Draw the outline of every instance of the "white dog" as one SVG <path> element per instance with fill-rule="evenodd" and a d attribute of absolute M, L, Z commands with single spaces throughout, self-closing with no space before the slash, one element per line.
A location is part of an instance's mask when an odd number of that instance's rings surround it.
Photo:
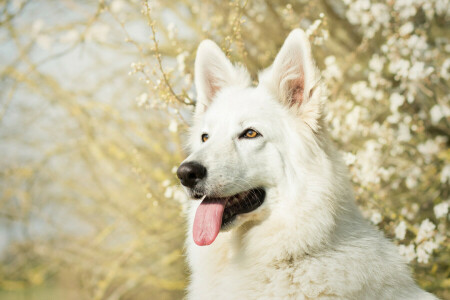
<path fill-rule="evenodd" d="M 179 166 L 177 174 L 191 197 L 203 200 L 191 201 L 187 247 L 188 260 L 192 273 L 188 293 L 188 299 L 365 299 L 437 299 L 432 295 L 425 292 L 416 285 L 394 245 L 364 219 L 356 205 L 345 165 L 331 142 L 325 127 L 323 108 L 324 99 L 317 69 L 312 59 L 309 41 L 302 30 L 296 29 L 287 38 L 272 66 L 260 74 L 258 87 L 252 87 L 250 78 L 246 70 L 233 66 L 214 41 L 205 40 L 199 45 L 195 65 L 195 80 L 198 98 L 190 142 L 191 155 Z"/>

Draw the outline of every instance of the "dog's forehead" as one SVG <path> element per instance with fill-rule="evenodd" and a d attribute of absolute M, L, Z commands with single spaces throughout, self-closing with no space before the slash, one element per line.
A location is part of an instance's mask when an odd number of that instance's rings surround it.
<path fill-rule="evenodd" d="M 206 112 L 205 121 L 208 123 L 216 123 L 220 120 L 227 120 L 236 123 L 241 123 L 246 120 L 253 119 L 265 119 L 271 115 L 276 104 L 271 101 L 269 96 L 256 88 L 235 89 L 232 88 L 228 89 L 224 89 L 217 97 Z"/>

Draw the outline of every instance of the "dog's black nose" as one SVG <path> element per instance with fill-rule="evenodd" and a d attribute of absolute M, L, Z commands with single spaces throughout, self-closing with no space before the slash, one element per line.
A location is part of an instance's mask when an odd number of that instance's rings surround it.
<path fill-rule="evenodd" d="M 192 188 L 201 180 L 206 177 L 206 173 L 207 171 L 205 167 L 199 163 L 194 161 L 190 162 L 186 162 L 180 165 L 180 166 L 177 171 L 177 175 L 181 182 L 181 184 L 187 187 Z"/>

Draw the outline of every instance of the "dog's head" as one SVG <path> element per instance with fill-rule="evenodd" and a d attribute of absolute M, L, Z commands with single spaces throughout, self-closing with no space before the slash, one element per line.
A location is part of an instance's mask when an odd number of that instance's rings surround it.
<path fill-rule="evenodd" d="M 320 160 L 320 139 L 318 134 L 321 130 L 322 120 L 321 98 L 318 73 L 312 58 L 308 38 L 302 30 L 296 29 L 290 33 L 272 65 L 260 74 L 258 86 L 252 88 L 250 78 L 246 70 L 232 65 L 217 45 L 209 40 L 203 41 L 198 48 L 195 65 L 195 81 L 198 97 L 193 126 L 191 131 L 190 146 L 191 154 L 179 167 L 177 174 L 190 196 L 195 199 L 205 198 L 197 207 L 193 226 L 195 242 L 199 245 L 207 245 L 213 242 L 220 230 L 235 228 L 251 220 L 263 220 L 269 212 L 268 208 L 283 205 L 279 199 L 298 192 L 303 186 L 302 179 L 306 180 L 308 176 L 308 168 L 313 170 L 315 161 Z"/>

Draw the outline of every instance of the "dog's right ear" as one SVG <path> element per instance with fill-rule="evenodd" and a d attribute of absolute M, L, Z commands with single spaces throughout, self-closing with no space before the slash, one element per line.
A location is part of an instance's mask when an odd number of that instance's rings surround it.
<path fill-rule="evenodd" d="M 250 79 L 246 71 L 235 68 L 222 51 L 217 44 L 210 40 L 203 40 L 198 47 L 195 63 L 195 84 L 197 92 L 197 100 L 195 112 L 196 115 L 203 113 L 212 102 L 219 91 L 225 87 L 233 85 L 242 85 L 249 84 Z"/>
<path fill-rule="evenodd" d="M 300 29 L 294 29 L 286 39 L 280 51 L 276 57 L 272 67 L 272 71 L 273 77 L 270 79 L 277 84 L 277 90 L 280 100 L 289 106 L 295 106 L 299 107 L 304 105 L 308 102 L 315 84 L 318 80 L 315 65 L 311 53 L 311 47 L 306 33 Z"/>
<path fill-rule="evenodd" d="M 320 77 L 312 57 L 311 48 L 307 34 L 302 29 L 294 29 L 288 36 L 276 57 L 273 64 L 260 75 L 260 83 L 269 88 L 279 101 L 294 112 L 315 131 L 320 127 L 318 121 L 322 116 L 322 103 L 320 83 Z"/>

